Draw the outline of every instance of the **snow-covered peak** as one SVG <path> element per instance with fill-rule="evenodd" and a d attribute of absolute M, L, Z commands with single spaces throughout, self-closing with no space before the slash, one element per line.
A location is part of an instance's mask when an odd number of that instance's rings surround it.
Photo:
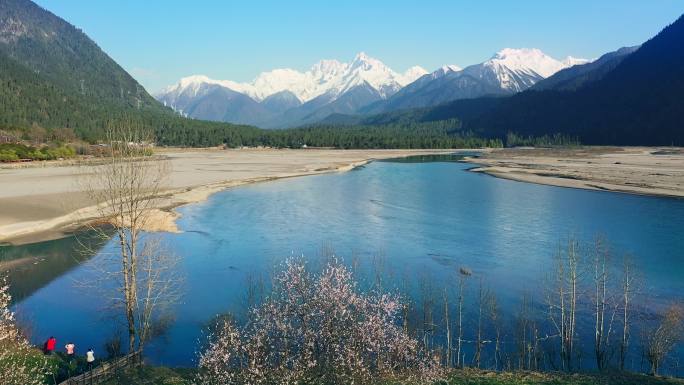
<path fill-rule="evenodd" d="M 432 80 L 440 78 L 450 73 L 454 73 L 458 72 L 462 70 L 462 68 L 456 65 L 450 64 L 448 65 L 444 65 L 429 74 L 429 79 L 433 79 Z"/>
<path fill-rule="evenodd" d="M 357 54 L 349 66 L 347 71 L 331 89 L 334 93 L 339 94 L 343 93 L 357 86 L 367 84 L 379 92 L 382 97 L 386 97 L 397 91 L 407 83 L 403 75 L 394 71 L 379 60 L 371 57 L 362 52 Z"/>
<path fill-rule="evenodd" d="M 432 73 L 434 79 L 435 78 L 440 77 L 452 72 L 458 72 L 462 70 L 462 68 L 456 65 L 450 64 L 448 65 L 444 65 L 439 68 Z"/>
<path fill-rule="evenodd" d="M 380 60 L 373 58 L 362 52 L 356 55 L 350 65 L 350 70 L 352 71 L 356 70 L 367 71 L 372 71 L 372 70 L 388 72 L 394 72 L 382 62 Z"/>
<path fill-rule="evenodd" d="M 571 67 L 575 65 L 579 65 L 586 64 L 592 61 L 587 59 L 581 58 L 576 58 L 571 56 L 567 56 L 562 62 L 565 67 Z"/>
<path fill-rule="evenodd" d="M 442 70 L 446 72 L 457 72 L 462 70 L 462 68 L 458 66 L 453 64 L 448 64 L 450 65 L 445 65 L 441 67 Z"/>
<path fill-rule="evenodd" d="M 307 86 L 308 79 L 306 75 L 294 69 L 285 68 L 283 69 L 276 69 L 267 72 L 263 72 L 250 83 L 244 84 L 243 88 L 248 95 L 256 100 L 262 100 L 269 96 L 282 91 L 290 91 L 300 99 Z"/>
<path fill-rule="evenodd" d="M 403 80 L 402 78 L 404 84 L 408 84 L 429 73 L 423 68 L 419 66 L 413 66 L 404 72 L 403 76 Z"/>
<path fill-rule="evenodd" d="M 323 94 L 330 94 L 334 97 L 356 86 L 367 84 L 374 88 L 384 97 L 388 96 L 407 84 L 428 72 L 418 66 L 412 67 L 404 73 L 397 73 L 380 61 L 363 52 L 359 52 L 350 63 L 345 63 L 335 60 L 322 60 L 316 63 L 307 72 L 302 72 L 292 69 L 286 68 L 263 72 L 250 82 L 241 83 L 225 80 L 215 80 L 203 75 L 196 75 L 183 78 L 176 84 L 162 91 L 160 95 L 172 93 L 176 94 L 185 93 L 196 95 L 204 84 L 216 84 L 247 95 L 259 101 L 279 92 L 288 91 L 292 93 L 300 100 L 305 102 Z"/>
<path fill-rule="evenodd" d="M 214 82 L 214 80 L 205 75 L 190 75 L 192 76 L 185 77 L 183 78 L 179 81 L 178 86 L 185 88 L 190 87 L 188 86 L 204 83 L 209 83 Z"/>
<path fill-rule="evenodd" d="M 201 89 L 203 85 L 219 85 L 223 87 L 231 89 L 238 92 L 245 92 L 244 87 L 238 83 L 230 81 L 215 80 L 205 75 L 192 75 L 180 79 L 178 83 L 172 85 L 161 91 L 158 95 L 170 94 L 172 93 L 179 94 L 184 93 L 190 96 L 196 96 Z"/>
<path fill-rule="evenodd" d="M 492 58 L 480 64 L 467 67 L 464 72 L 481 79 L 485 79 L 491 84 L 496 84 L 503 89 L 512 92 L 518 92 L 530 87 L 540 80 L 550 76 L 574 63 L 582 62 L 583 59 L 575 59 L 560 61 L 547 55 L 537 48 L 505 48 L 494 54 Z"/>
<path fill-rule="evenodd" d="M 371 57 L 364 52 L 362 51 L 358 53 L 357 53 L 354 58 L 352 62 L 353 63 L 355 63 L 376 62 L 378 60 Z"/>
<path fill-rule="evenodd" d="M 496 66 L 502 66 L 513 71 L 520 71 L 524 72 L 533 71 L 540 76 L 545 78 L 564 68 L 563 63 L 545 54 L 541 50 L 534 48 L 522 48 L 518 49 L 510 48 L 505 48 L 498 52 L 488 61 L 484 63 L 485 65 Z"/>
<path fill-rule="evenodd" d="M 338 76 L 345 71 L 348 67 L 348 63 L 342 63 L 337 60 L 321 60 L 312 66 L 309 72 L 311 73 L 314 79 L 318 80 L 327 81 L 334 77 Z"/>

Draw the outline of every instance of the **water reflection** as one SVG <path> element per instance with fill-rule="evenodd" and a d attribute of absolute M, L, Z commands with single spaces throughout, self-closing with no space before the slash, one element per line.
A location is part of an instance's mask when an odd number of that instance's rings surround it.
<path fill-rule="evenodd" d="M 0 268 L 7 276 L 10 286 L 10 292 L 14 303 L 18 302 L 32 294 L 36 291 L 52 282 L 56 278 L 62 276 L 83 262 L 92 258 L 108 241 L 93 232 L 85 231 L 60 239 L 18 246 L 0 245 Z"/>
<path fill-rule="evenodd" d="M 469 156 L 476 156 L 479 154 L 475 152 L 459 152 L 451 154 L 441 154 L 419 155 L 412 156 L 400 158 L 393 158 L 380 160 L 379 162 L 402 163 L 418 163 L 441 162 L 457 162 L 461 161 L 464 157 Z"/>

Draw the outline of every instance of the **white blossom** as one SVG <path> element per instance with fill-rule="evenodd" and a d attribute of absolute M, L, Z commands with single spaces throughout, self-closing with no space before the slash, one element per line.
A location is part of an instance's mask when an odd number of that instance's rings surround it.
<path fill-rule="evenodd" d="M 0 384 L 5 385 L 34 385 L 42 384 L 45 377 L 46 365 L 46 361 L 42 354 L 31 347 L 29 343 L 16 326 L 14 314 L 10 311 L 9 307 L 11 299 L 6 279 L 0 279 Z"/>
<path fill-rule="evenodd" d="M 389 380 L 409 380 L 413 383 L 432 382 L 440 373 L 440 368 L 421 349 L 418 341 L 405 333 L 396 320 L 402 303 L 398 296 L 384 293 L 364 293 L 359 290 L 349 270 L 335 258 L 317 275 L 310 274 L 301 259 L 287 259 L 281 273 L 276 276 L 273 292 L 263 303 L 251 310 L 248 324 L 239 329 L 231 322 L 223 322 L 210 345 L 200 358 L 200 382 L 207 384 L 292 384 L 306 383 L 364 384 Z"/>

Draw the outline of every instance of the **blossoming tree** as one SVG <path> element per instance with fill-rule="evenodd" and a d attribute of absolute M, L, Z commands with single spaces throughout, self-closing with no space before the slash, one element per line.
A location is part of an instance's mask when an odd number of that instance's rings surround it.
<path fill-rule="evenodd" d="M 35 385 L 42 384 L 45 377 L 46 365 L 46 361 L 40 353 L 31 348 L 28 342 L 18 329 L 15 322 L 14 315 L 9 308 L 11 297 L 9 293 L 9 287 L 5 279 L 0 279 L 0 383 L 10 385 Z"/>
<path fill-rule="evenodd" d="M 340 384 L 369 383 L 401 379 L 416 383 L 433 381 L 439 374 L 439 368 L 420 347 L 418 341 L 410 336 L 398 325 L 397 318 L 402 306 L 399 296 L 374 292 L 364 293 L 359 290 L 349 270 L 335 258 L 318 274 L 310 273 L 301 259 L 289 259 L 275 278 L 273 292 L 264 302 L 251 310 L 248 323 L 240 329 L 231 320 L 222 320 L 208 347 L 201 355 L 199 382 L 206 384 L 280 384 L 319 383 Z"/>

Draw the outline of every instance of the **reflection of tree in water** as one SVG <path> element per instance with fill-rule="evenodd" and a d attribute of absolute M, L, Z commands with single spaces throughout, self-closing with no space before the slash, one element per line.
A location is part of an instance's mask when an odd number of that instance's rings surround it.
<path fill-rule="evenodd" d="M 87 232 L 83 232 L 76 235 L 72 235 L 65 238 L 31 244 L 16 246 L 0 246 L 0 262 L 9 262 L 6 273 L 10 284 L 12 299 L 15 303 L 27 297 L 50 282 L 93 256 L 93 252 L 86 253 L 82 250 L 99 250 L 106 243 L 103 239 L 93 236 Z"/>
<path fill-rule="evenodd" d="M 443 154 L 419 155 L 411 156 L 400 158 L 396 158 L 380 160 L 381 162 L 398 163 L 419 163 L 442 162 L 458 162 L 466 156 L 477 156 L 478 154 L 474 152 L 460 152 L 452 154 Z"/>

